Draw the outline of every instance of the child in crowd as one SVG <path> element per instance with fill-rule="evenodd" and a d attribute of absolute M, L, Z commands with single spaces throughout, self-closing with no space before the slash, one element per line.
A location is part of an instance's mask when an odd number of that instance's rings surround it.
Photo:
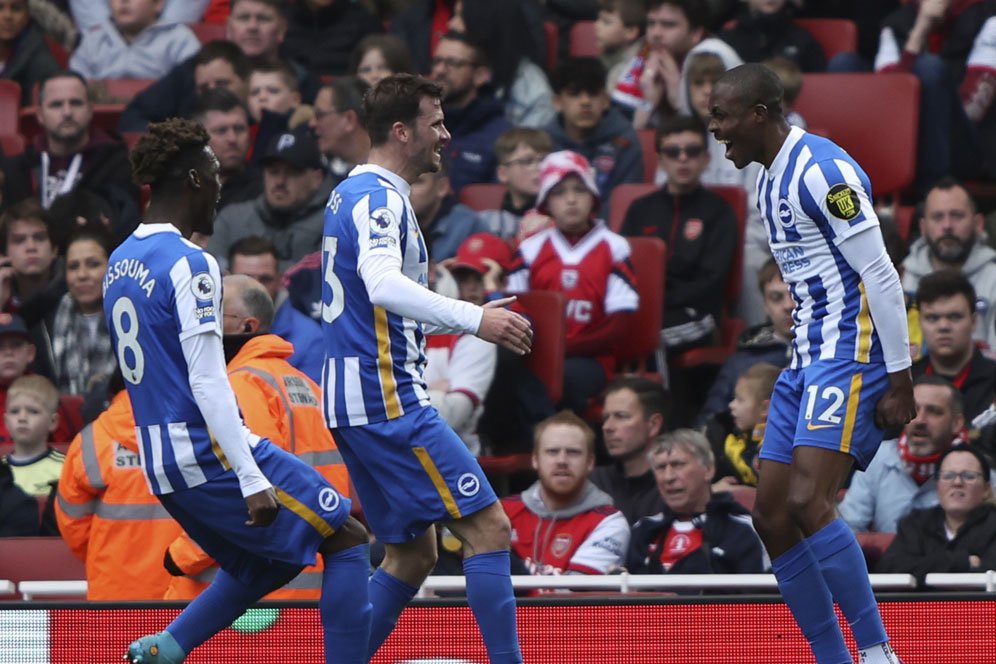
<path fill-rule="evenodd" d="M 501 209 L 481 211 L 480 215 L 490 233 L 505 239 L 523 238 L 548 224 L 548 218 L 536 212 L 534 208 L 539 187 L 540 163 L 552 149 L 552 141 L 547 133 L 538 129 L 523 127 L 516 127 L 503 132 L 497 139 L 494 147 L 497 163 L 497 178 L 507 189 Z"/>
<path fill-rule="evenodd" d="M 635 57 L 643 44 L 643 36 L 646 25 L 646 9 L 644 0 L 600 0 L 598 16 L 595 25 L 595 38 L 600 58 L 608 73 L 607 90 L 611 91 L 623 67 Z"/>
<path fill-rule="evenodd" d="M 279 60 L 258 61 L 252 68 L 249 80 L 249 96 L 248 105 L 253 122 L 260 123 L 265 110 L 275 115 L 285 117 L 281 130 L 286 129 L 286 119 L 301 103 L 299 80 L 294 70 L 287 62 Z"/>
<path fill-rule="evenodd" d="M 637 310 L 639 302 L 628 242 L 596 219 L 600 197 L 593 168 L 582 155 L 570 150 L 551 153 L 542 161 L 537 208 L 553 219 L 554 225 L 526 239 L 520 244 L 516 263 L 509 277 L 508 290 L 513 293 L 534 290 L 550 290 L 562 292 L 567 300 L 566 312 L 567 322 L 563 407 L 579 413 L 584 411 L 590 398 L 601 392 L 614 368 L 614 353 L 616 344 L 623 341 L 629 314 Z"/>
<path fill-rule="evenodd" d="M 783 112 L 786 119 L 789 123 L 802 129 L 807 129 L 807 123 L 803 117 L 794 107 L 803 86 L 803 72 L 795 62 L 783 56 L 776 56 L 762 62 L 780 78 L 784 90 L 783 103 Z"/>
<path fill-rule="evenodd" d="M 373 34 L 367 36 L 358 43 L 352 54 L 350 72 L 365 82 L 371 87 L 381 80 L 389 76 L 400 73 L 414 73 L 408 48 L 404 41 L 395 35 L 383 34 Z"/>
<path fill-rule="evenodd" d="M 13 451 L 3 459 L 12 469 L 15 483 L 26 493 L 35 496 L 48 496 L 54 483 L 58 481 L 65 456 L 47 444 L 58 423 L 59 393 L 50 380 L 38 375 L 21 376 L 12 383 L 7 393 L 4 421 L 14 444 Z"/>
<path fill-rule="evenodd" d="M 729 414 L 733 427 L 725 426 L 719 417 L 713 419 L 707 426 L 707 431 L 716 459 L 716 475 L 719 479 L 713 485 L 713 491 L 720 491 L 739 484 L 751 486 L 757 486 L 758 456 L 763 438 L 769 403 L 774 386 L 781 369 L 769 363 L 763 362 L 752 366 L 737 380 L 733 398 L 729 404 Z"/>

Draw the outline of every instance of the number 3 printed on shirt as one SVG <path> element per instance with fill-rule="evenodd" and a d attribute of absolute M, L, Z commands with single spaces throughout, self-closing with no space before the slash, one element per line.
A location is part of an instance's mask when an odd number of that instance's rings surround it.
<path fill-rule="evenodd" d="M 326 236 L 323 245 L 325 268 L 324 280 L 331 291 L 331 302 L 322 301 L 322 318 L 324 322 L 331 323 L 343 313 L 344 307 L 344 290 L 341 282 L 334 272 L 334 262 L 337 250 L 338 237 Z"/>
<path fill-rule="evenodd" d="M 118 340 L 117 349 L 118 360 L 124 377 L 128 382 L 137 385 L 142 381 L 144 374 L 144 353 L 138 342 L 139 323 L 135 306 L 129 297 L 121 297 L 115 303 L 112 309 L 112 323 Z M 134 363 L 129 362 L 128 353 L 129 349 Z M 127 320 L 128 330 L 124 329 L 126 316 Z"/>

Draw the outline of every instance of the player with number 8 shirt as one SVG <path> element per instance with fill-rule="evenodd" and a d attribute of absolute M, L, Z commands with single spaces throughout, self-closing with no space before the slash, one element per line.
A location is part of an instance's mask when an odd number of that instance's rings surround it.
<path fill-rule="evenodd" d="M 140 458 L 151 492 L 221 569 L 212 583 L 162 632 L 142 637 L 130 645 L 124 658 L 135 664 L 179 664 L 197 646 L 228 625 L 258 599 L 295 577 L 320 551 L 325 563 L 320 613 L 325 634 L 326 663 L 357 664 L 365 661 L 371 615 L 366 582 L 369 560 L 366 530 L 349 515 L 350 501 L 340 496 L 314 468 L 253 433 L 244 426 L 227 376 L 222 342 L 221 277 L 216 260 L 187 239 L 194 231 L 210 235 L 220 188 L 219 165 L 201 125 L 183 119 L 153 125 L 131 153 L 136 180 L 151 187 L 151 201 L 138 228 L 111 254 L 104 282 L 104 313 L 133 408 Z"/>

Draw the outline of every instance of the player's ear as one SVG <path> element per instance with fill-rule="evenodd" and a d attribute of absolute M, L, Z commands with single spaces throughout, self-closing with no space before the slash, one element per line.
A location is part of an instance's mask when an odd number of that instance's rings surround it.
<path fill-rule="evenodd" d="M 188 182 L 192 188 L 199 189 L 201 186 L 201 179 L 199 174 L 196 169 L 192 168 L 188 170 L 187 177 Z"/>

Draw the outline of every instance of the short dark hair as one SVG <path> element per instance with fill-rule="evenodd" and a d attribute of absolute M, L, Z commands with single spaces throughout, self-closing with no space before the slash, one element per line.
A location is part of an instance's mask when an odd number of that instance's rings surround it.
<path fill-rule="evenodd" d="M 714 85 L 726 85 L 732 87 L 737 99 L 744 109 L 749 109 L 758 104 L 764 105 L 767 109 L 769 114 L 774 117 L 782 117 L 783 111 L 784 90 L 781 81 L 775 72 L 763 64 L 757 63 L 746 63 L 727 70 Z"/>
<path fill-rule="evenodd" d="M 407 45 L 398 35 L 378 33 L 365 36 L 352 51 L 349 72 L 356 74 L 362 58 L 371 50 L 379 50 L 392 73 L 414 73 L 409 50 Z"/>
<path fill-rule="evenodd" d="M 984 482 L 989 483 L 991 478 L 991 465 L 983 452 L 971 444 L 960 444 L 953 445 L 943 452 L 938 460 L 935 474 L 939 477 L 942 465 L 947 456 L 954 453 L 968 453 L 975 457 L 979 462 Z"/>
<path fill-rule="evenodd" d="M 272 255 L 277 261 L 279 266 L 280 257 L 276 248 L 272 241 L 261 236 L 255 235 L 251 235 L 238 240 L 231 245 L 228 252 L 228 262 L 230 267 L 233 263 L 236 255 L 249 256 Z"/>
<path fill-rule="evenodd" d="M 51 223 L 50 235 L 54 244 L 59 247 L 60 253 L 64 254 L 70 240 L 83 231 L 93 227 L 105 230 L 102 221 L 102 216 L 110 219 L 114 217 L 114 211 L 108 201 L 81 187 L 77 187 L 64 194 L 61 194 L 54 199 L 45 212 Z M 77 224 L 79 216 L 87 221 L 82 227 Z"/>
<path fill-rule="evenodd" d="M 701 137 L 704 146 L 708 146 L 706 128 L 698 117 L 689 115 L 676 115 L 664 121 L 658 128 L 655 137 L 655 146 L 659 151 L 661 142 L 666 137 L 675 134 L 685 132 L 692 132 Z"/>
<path fill-rule="evenodd" d="M 252 0 L 272 8 L 277 11 L 278 15 L 283 18 L 286 18 L 289 8 L 289 4 L 284 0 Z M 230 11 L 234 10 L 237 5 L 245 0 L 230 0 Z"/>
<path fill-rule="evenodd" d="M 606 71 L 604 66 L 597 57 L 569 57 L 559 63 L 551 76 L 551 85 L 554 93 L 559 95 L 563 92 L 570 94 L 576 94 L 584 92 L 595 94 L 606 91 Z"/>
<path fill-rule="evenodd" d="M 927 194 L 936 189 L 946 191 L 955 188 L 959 188 L 965 191 L 970 205 L 971 213 L 974 215 L 977 211 L 977 206 L 975 201 L 971 194 L 961 181 L 952 176 L 948 175 L 941 178 L 933 184 Z M 924 205 L 926 200 L 926 195 L 924 198 Z"/>
<path fill-rule="evenodd" d="M 289 62 L 281 58 L 264 57 L 250 58 L 250 75 L 253 73 L 260 73 L 275 74 L 279 75 L 285 84 L 292 92 L 300 92 L 300 83 L 298 73 Z"/>
<path fill-rule="evenodd" d="M 606 12 L 618 14 L 624 26 L 628 28 L 636 27 L 640 28 L 641 35 L 646 25 L 646 6 L 644 0 L 599 0 L 599 9 Z"/>
<path fill-rule="evenodd" d="M 247 123 L 249 120 L 249 112 L 242 100 L 232 91 L 224 87 L 214 87 L 199 94 L 195 101 L 192 117 L 203 125 L 208 112 L 222 112 L 227 113 L 240 108 L 245 115 Z"/>
<path fill-rule="evenodd" d="M 94 93 L 87 81 L 80 73 L 70 69 L 61 69 L 44 76 L 39 80 L 37 89 L 39 106 L 44 102 L 44 92 L 46 84 L 51 80 L 63 78 L 73 78 L 79 81 L 83 85 L 86 95 L 87 100 L 92 103 L 94 98 Z"/>
<path fill-rule="evenodd" d="M 633 376 L 625 376 L 615 380 L 607 386 L 604 392 L 604 396 L 623 390 L 629 390 L 636 394 L 646 419 L 654 414 L 660 414 L 666 422 L 669 415 L 670 405 L 670 395 L 661 383 L 649 379 Z"/>
<path fill-rule="evenodd" d="M 942 298 L 962 294 L 968 302 L 970 311 L 975 314 L 976 308 L 976 293 L 974 287 L 966 276 L 958 270 L 942 269 L 931 273 L 921 278 L 918 285 L 915 300 L 918 310 L 924 304 L 930 304 Z"/>
<path fill-rule="evenodd" d="M 919 385 L 933 385 L 947 388 L 949 392 L 949 406 L 952 412 L 956 414 L 964 414 L 964 398 L 960 390 L 947 379 L 941 376 L 934 374 L 924 374 L 914 380 L 913 385 L 915 387 Z"/>
<path fill-rule="evenodd" d="M 440 36 L 440 41 L 446 40 L 458 42 L 469 48 L 474 52 L 473 61 L 473 66 L 488 66 L 490 65 L 487 53 L 481 41 L 473 35 L 467 32 L 459 32 L 451 30 Z"/>
<path fill-rule="evenodd" d="M 548 133 L 543 130 L 529 127 L 513 127 L 500 134 L 495 142 L 494 149 L 495 157 L 499 163 L 504 162 L 521 145 L 525 145 L 542 154 L 549 154 L 553 148 L 551 139 Z"/>
<path fill-rule="evenodd" d="M 49 234 L 50 242 L 55 243 L 52 237 L 52 228 L 51 219 L 37 198 L 26 198 L 7 209 L 0 217 L 0 251 L 7 252 L 7 242 L 11 224 L 16 221 L 23 220 L 42 222 Z"/>
<path fill-rule="evenodd" d="M 110 233 L 103 226 L 99 221 L 95 223 L 89 222 L 70 234 L 62 250 L 64 255 L 67 255 L 70 246 L 78 242 L 85 241 L 92 241 L 102 248 L 107 258 L 109 258 L 116 245 Z"/>
<path fill-rule="evenodd" d="M 364 80 L 356 76 L 337 77 L 326 86 L 332 92 L 334 105 L 338 113 L 344 113 L 348 111 L 354 111 L 362 125 L 364 122 L 364 98 L 371 87 Z"/>
<path fill-rule="evenodd" d="M 148 132 L 140 137 L 130 156 L 135 181 L 140 185 L 150 185 L 154 190 L 167 182 L 183 179 L 190 168 L 203 168 L 207 160 L 207 147 L 209 143 L 209 136 L 203 126 L 194 121 L 180 118 L 172 118 L 162 122 L 149 125 Z"/>
<path fill-rule="evenodd" d="M 244 53 L 235 43 L 225 40 L 212 40 L 202 46 L 200 50 L 194 57 L 194 69 L 219 59 L 229 62 L 237 76 L 243 80 L 248 80 L 251 69 L 250 59 Z"/>
<path fill-rule="evenodd" d="M 657 9 L 662 6 L 666 5 L 673 6 L 683 13 L 692 29 L 707 27 L 711 17 L 711 13 L 709 7 L 709 3 L 701 0 L 647 0 L 647 12 Z"/>
<path fill-rule="evenodd" d="M 442 98 L 443 92 L 440 86 L 420 76 L 408 74 L 396 74 L 382 80 L 365 95 L 363 107 L 365 122 L 372 145 L 377 146 L 387 142 L 392 126 L 397 122 L 412 125 L 419 116 L 421 100 L 426 97 L 438 100 Z"/>

